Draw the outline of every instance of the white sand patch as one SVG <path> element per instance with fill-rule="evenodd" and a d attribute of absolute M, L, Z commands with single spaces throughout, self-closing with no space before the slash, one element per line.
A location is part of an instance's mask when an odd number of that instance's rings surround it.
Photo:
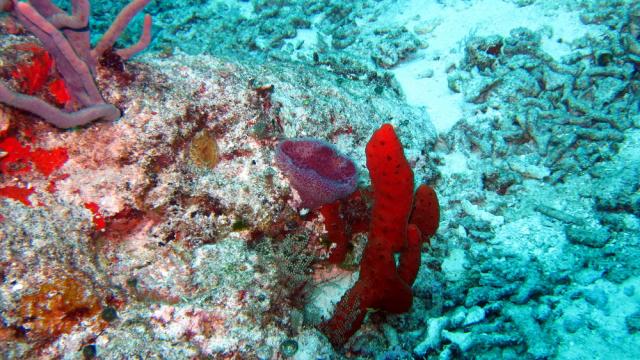
<path fill-rule="evenodd" d="M 464 114 L 465 103 L 461 94 L 452 93 L 447 84 L 447 71 L 464 57 L 463 42 L 470 36 L 507 35 L 513 28 L 525 27 L 535 31 L 547 27 L 551 36 L 543 39 L 543 49 L 557 59 L 570 52 L 570 42 L 585 35 L 588 31 L 599 32 L 597 27 L 584 25 L 580 22 L 578 12 L 565 10 L 553 5 L 549 6 L 543 3 L 522 7 L 500 0 L 481 0 L 471 3 L 463 1 L 447 1 L 445 5 L 439 2 L 422 0 L 409 0 L 401 6 L 395 20 L 411 30 L 424 33 L 423 38 L 428 42 L 428 47 L 418 51 L 414 58 L 398 66 L 393 71 L 401 85 L 410 105 L 426 107 L 433 123 L 439 133 L 447 132 Z"/>
<path fill-rule="evenodd" d="M 462 174 L 468 172 L 469 170 L 467 157 L 463 154 L 459 152 L 452 152 L 447 154 L 443 155 L 443 165 L 438 168 L 442 172 L 443 176 L 452 176 L 455 174 Z"/>
<path fill-rule="evenodd" d="M 443 260 L 442 265 L 442 271 L 446 278 L 450 281 L 458 281 L 464 277 L 468 263 L 466 258 L 465 251 L 461 249 L 453 249 L 448 257 Z"/>
<path fill-rule="evenodd" d="M 559 347 L 556 359 L 562 360 L 605 359 L 640 359 L 640 350 L 637 345 L 640 338 L 640 333 L 628 334 L 625 318 L 638 310 L 638 305 L 640 301 L 640 277 L 631 277 L 622 284 L 615 284 L 603 279 L 599 280 L 592 285 L 583 288 L 582 291 L 596 287 L 603 289 L 607 296 L 608 302 L 604 308 L 599 309 L 589 304 L 583 299 L 563 299 L 558 307 L 563 315 L 556 323 Z M 584 324 L 573 334 L 565 331 L 563 324 L 567 314 L 583 319 Z M 624 289 L 635 289 L 626 294 Z"/>

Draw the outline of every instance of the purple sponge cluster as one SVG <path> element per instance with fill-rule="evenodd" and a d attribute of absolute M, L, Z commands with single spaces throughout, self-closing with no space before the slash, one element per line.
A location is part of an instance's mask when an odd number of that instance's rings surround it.
<path fill-rule="evenodd" d="M 304 138 L 284 140 L 277 146 L 275 159 L 276 165 L 287 177 L 291 185 L 298 193 L 302 201 L 302 206 L 312 210 L 324 204 L 330 203 L 347 196 L 355 191 L 357 183 L 357 173 L 354 163 L 348 158 L 340 153 L 330 144 L 321 140 Z"/>

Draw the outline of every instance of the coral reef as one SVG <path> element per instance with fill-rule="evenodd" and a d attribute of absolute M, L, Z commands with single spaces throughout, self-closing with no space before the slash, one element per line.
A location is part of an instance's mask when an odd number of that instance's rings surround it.
<path fill-rule="evenodd" d="M 344 155 L 362 163 L 364 141 L 383 118 L 396 117 L 407 123 L 425 119 L 425 112 L 411 108 L 394 96 L 382 96 L 372 104 L 361 104 L 357 99 L 368 90 L 355 83 L 346 83 L 348 91 L 336 92 L 338 77 L 321 69 L 307 68 L 292 73 L 287 66 L 262 67 L 209 57 L 178 56 L 151 60 L 153 66 L 130 63 L 113 77 L 99 79 L 109 102 L 129 109 L 118 122 L 100 122 L 76 131 L 61 131 L 7 106 L 0 111 L 8 126 L 3 136 L 1 188 L 28 192 L 19 197 L 30 205 L 3 196 L 0 211 L 3 281 L 0 285 L 3 357 L 55 356 L 66 353 L 94 352 L 98 357 L 113 358 L 162 354 L 176 358 L 194 356 L 252 356 L 256 353 L 275 356 L 286 339 L 295 339 L 300 346 L 316 346 L 315 352 L 331 354 L 331 346 L 321 333 L 305 326 L 302 310 L 314 285 L 310 272 L 328 250 L 321 242 L 322 222 L 318 217 L 302 217 L 289 206 L 292 199 L 288 181 L 274 168 L 273 158 L 279 137 L 300 135 L 329 139 Z M 100 322 L 100 313 L 78 318 L 80 324 L 44 343 L 21 335 L 20 299 L 35 295 L 51 279 L 62 279 L 72 273 L 87 294 L 94 294 L 100 309 L 115 308 L 119 317 L 108 323 Z M 204 132 L 217 142 L 217 162 L 214 168 L 201 166 L 193 160 L 192 141 Z M 404 133 L 408 143 L 433 143 L 433 131 L 419 134 Z M 35 152 L 42 152 L 51 163 L 48 169 L 35 160 Z M 276 90 L 265 92 L 263 85 L 246 86 L 254 78 Z M 8 64 L 13 53 L 1 51 L 0 62 Z M 331 123 L 332 127 L 308 127 L 308 123 Z M 350 123 L 366 121 L 369 125 L 351 129 Z M 116 87 L 120 78 L 129 79 L 126 88 Z M 67 155 L 55 167 L 53 161 L 58 153 Z M 299 349 L 295 354 L 309 354 L 309 348 Z"/>
<path fill-rule="evenodd" d="M 275 359 L 538 359 L 639 358 L 640 250 L 640 122 L 638 90 L 639 9 L 634 1 L 454 0 L 431 2 L 364 1 L 350 5 L 336 1 L 151 1 L 144 9 L 154 18 L 154 40 L 139 58 L 126 61 L 107 49 L 89 74 L 105 106 L 123 110 L 118 121 L 95 121 L 70 130 L 59 129 L 30 112 L 0 103 L 0 357 L 10 359 L 58 358 Z M 0 0 L 0 82 L 67 113 L 74 94 L 64 94 L 68 80 L 57 68 L 59 59 L 43 40 L 9 15 L 15 1 Z M 308 162 L 322 175 L 332 161 L 349 167 L 346 189 L 339 199 L 310 210 L 302 210 L 298 193 L 318 189 L 308 182 L 295 185 L 287 166 L 281 166 L 279 144 L 301 141 L 302 149 L 323 150 L 302 162 L 304 175 Z M 90 25 L 78 32 L 96 45 L 129 1 L 93 2 Z M 146 19 L 139 13 L 113 46 L 121 50 L 137 43 Z M 83 1 L 55 1 L 61 8 L 52 18 L 76 19 Z M 427 97 L 425 107 L 409 105 L 411 92 Z M 22 4 L 52 3 L 33 0 Z"/>
<path fill-rule="evenodd" d="M 596 163 L 611 159 L 624 139 L 623 131 L 631 127 L 635 113 L 631 104 L 635 101 L 630 90 L 636 87 L 634 76 L 635 61 L 621 48 L 626 35 L 622 24 L 617 24 L 606 36 L 613 40 L 605 44 L 598 39 L 584 38 L 577 45 L 582 49 L 560 61 L 554 59 L 541 49 L 541 33 L 522 28 L 512 30 L 508 37 L 472 38 L 466 45 L 466 55 L 460 69 L 448 75 L 451 90 L 463 92 L 466 100 L 479 105 L 479 109 L 487 114 L 486 125 L 496 129 L 501 135 L 478 132 L 468 136 L 469 146 L 477 146 L 485 156 L 501 156 L 516 153 L 530 158 L 528 169 L 508 164 L 498 165 L 496 169 L 500 177 L 517 176 L 533 177 L 546 176 L 545 169 L 554 181 L 561 181 L 565 174 L 592 169 Z M 472 120 L 467 119 L 456 126 L 467 127 Z M 504 182 L 503 188 L 509 180 L 492 178 L 490 182 Z M 500 118 L 490 116 L 495 111 L 500 111 Z M 610 54 L 606 61 L 603 54 Z"/>

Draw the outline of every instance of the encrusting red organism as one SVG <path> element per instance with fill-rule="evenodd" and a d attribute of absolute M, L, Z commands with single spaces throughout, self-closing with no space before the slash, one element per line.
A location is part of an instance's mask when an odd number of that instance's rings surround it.
<path fill-rule="evenodd" d="M 101 214 L 100 210 L 99 205 L 93 202 L 89 202 L 84 204 L 84 207 L 90 211 L 93 215 L 92 220 L 96 230 L 101 231 L 106 227 L 106 222 L 103 215 Z"/>
<path fill-rule="evenodd" d="M 17 50 L 22 50 L 32 53 L 27 62 L 18 64 L 11 74 L 16 81 L 19 89 L 22 94 L 33 95 L 38 93 L 45 89 L 45 84 L 48 91 L 47 95 L 58 105 L 62 106 L 66 105 L 71 101 L 71 97 L 65 84 L 54 69 L 55 65 L 54 60 L 47 51 L 35 44 L 28 44 L 16 45 Z"/>
<path fill-rule="evenodd" d="M 30 52 L 31 54 L 29 61 L 17 65 L 15 70 L 11 74 L 13 78 L 17 81 L 20 91 L 28 95 L 32 95 L 40 91 L 49 79 L 49 76 L 52 70 L 53 65 L 53 60 L 47 51 L 34 44 L 26 44 L 18 48 Z"/>
<path fill-rule="evenodd" d="M 386 123 L 375 132 L 366 147 L 367 166 L 370 174 L 373 192 L 373 206 L 367 245 L 362 256 L 359 278 L 354 287 L 348 290 L 337 305 L 333 317 L 320 325 L 320 329 L 325 333 L 334 346 L 341 346 L 359 329 L 369 308 L 379 309 L 393 313 L 401 313 L 410 310 L 413 297 L 411 287 L 417 275 L 420 264 L 420 251 L 423 241 L 421 230 L 430 237 L 438 227 L 439 213 L 437 199 L 432 189 L 426 185 L 421 186 L 416 201 L 416 207 L 413 206 L 413 172 L 404 155 L 402 146 L 392 126 Z M 409 219 L 413 209 L 412 218 L 418 220 L 416 224 L 410 224 Z M 396 267 L 395 253 L 400 253 L 400 261 Z"/>
<path fill-rule="evenodd" d="M 50 83 L 49 82 L 48 88 L 49 92 L 56 104 L 61 105 L 66 105 L 71 101 L 71 97 L 69 93 L 63 80 L 61 79 L 56 79 Z"/>
<path fill-rule="evenodd" d="M 33 164 L 37 171 L 46 177 L 50 175 L 55 171 L 63 166 L 68 159 L 68 154 L 66 149 L 61 147 L 47 150 L 39 148 L 32 150 L 30 145 L 23 145 L 15 137 L 8 137 L 0 140 L 0 150 L 8 153 L 0 159 L 0 173 L 12 176 L 30 172 Z"/>
<path fill-rule="evenodd" d="M 30 202 L 29 197 L 35 190 L 32 188 L 25 188 L 14 186 L 6 186 L 4 187 L 0 187 L 0 197 L 4 197 L 12 199 L 20 202 L 27 206 L 32 206 L 31 200 Z"/>
<path fill-rule="evenodd" d="M 6 154 L 0 158 L 0 175 L 12 176 L 13 177 L 24 174 L 28 177 L 35 167 L 35 171 L 31 175 L 41 175 L 48 177 L 57 170 L 61 168 L 68 159 L 67 149 L 63 148 L 43 149 L 40 148 L 32 149 L 30 145 L 24 145 L 17 139 L 13 137 L 0 138 L 0 151 Z M 33 188 L 27 188 L 16 186 L 5 186 L 0 188 L 0 197 L 10 198 L 19 201 L 28 206 L 32 205 L 28 198 L 36 190 Z"/>

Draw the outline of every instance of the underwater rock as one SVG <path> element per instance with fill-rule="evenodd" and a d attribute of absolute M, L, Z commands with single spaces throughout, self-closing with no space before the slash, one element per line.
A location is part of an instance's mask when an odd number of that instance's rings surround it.
<path fill-rule="evenodd" d="M 494 88 L 501 82 L 501 78 L 485 77 L 476 77 L 465 84 L 463 88 L 464 97 L 465 101 L 476 104 L 478 104 L 486 102 L 489 92 Z"/>
<path fill-rule="evenodd" d="M 600 271 L 592 269 L 583 269 L 572 276 L 575 283 L 582 285 L 589 285 L 602 277 L 604 271 Z"/>
<path fill-rule="evenodd" d="M 402 349 L 401 347 L 397 346 L 383 353 L 379 354 L 375 357 L 375 360 L 398 360 L 411 359 L 412 357 L 411 353 Z"/>
<path fill-rule="evenodd" d="M 628 29 L 629 33 L 625 34 L 624 41 L 627 50 L 631 53 L 635 55 L 640 55 L 640 6 L 636 6 L 636 7 L 630 10 L 628 14 Z"/>
<path fill-rule="evenodd" d="M 588 228 L 577 226 L 572 226 L 565 227 L 565 231 L 567 238 L 571 243 L 576 244 L 583 245 L 595 248 L 601 248 L 605 246 L 608 242 L 610 238 L 610 235 L 606 228 L 602 227 L 598 228 Z"/>
<path fill-rule="evenodd" d="M 553 355 L 555 350 L 552 342 L 540 326 L 531 315 L 531 309 L 527 306 L 507 305 L 504 310 L 506 315 L 514 322 L 520 334 L 525 339 L 527 346 L 527 353 L 531 355 L 534 359 L 546 359 Z"/>
<path fill-rule="evenodd" d="M 344 49 L 353 44 L 357 39 L 358 32 L 357 28 L 341 27 L 337 29 L 332 33 L 332 46 L 336 49 Z"/>
<path fill-rule="evenodd" d="M 514 294 L 520 286 L 520 282 L 516 282 L 518 283 L 506 284 L 502 287 L 493 287 L 489 286 L 473 287 L 469 289 L 464 304 L 467 307 L 471 307 L 478 304 L 504 299 Z"/>
<path fill-rule="evenodd" d="M 447 326 L 449 325 L 450 321 L 448 317 L 431 318 L 426 322 L 428 323 L 426 336 L 424 338 L 419 344 L 414 347 L 413 351 L 416 355 L 420 356 L 424 356 L 430 351 L 438 348 L 442 341 L 442 333 Z"/>
<path fill-rule="evenodd" d="M 629 333 L 634 334 L 640 331 L 640 311 L 637 311 L 632 314 L 627 316 L 625 319 L 625 324 Z"/>
<path fill-rule="evenodd" d="M 625 286 L 623 290 L 623 292 L 626 296 L 630 297 L 634 295 L 635 293 L 635 287 L 632 285 L 628 286 Z"/>
<path fill-rule="evenodd" d="M 475 348 L 480 348 L 487 349 L 497 347 L 501 347 L 518 344 L 522 339 L 516 335 L 506 334 L 497 334 L 477 333 L 473 332 L 469 333 L 457 332 L 450 332 L 445 330 L 443 333 L 443 337 L 448 340 L 457 345 L 458 349 L 464 353 L 467 353 Z"/>
<path fill-rule="evenodd" d="M 457 328 L 461 326 L 467 315 L 467 311 L 465 307 L 461 306 L 460 305 L 453 313 L 450 317 L 450 326 L 453 328 Z"/>
<path fill-rule="evenodd" d="M 604 310 L 608 302 L 608 296 L 603 289 L 599 287 L 594 287 L 596 288 L 586 290 L 584 294 L 585 296 L 585 300 L 590 304 L 596 307 L 601 310 Z"/>
<path fill-rule="evenodd" d="M 484 320 L 485 318 L 485 313 L 484 309 L 478 306 L 475 306 L 470 309 L 466 316 L 462 325 L 467 326 L 478 323 Z"/>
<path fill-rule="evenodd" d="M 510 31 L 509 36 L 504 41 L 503 53 L 508 56 L 523 54 L 535 55 L 537 52 L 541 42 L 541 38 L 540 34 L 524 27 L 519 27 Z"/>
<path fill-rule="evenodd" d="M 378 29 L 373 32 L 382 40 L 375 48 L 371 56 L 375 63 L 382 68 L 389 68 L 394 66 L 415 52 L 421 46 L 421 42 L 414 33 L 409 31 L 404 27 L 390 29 Z"/>
<path fill-rule="evenodd" d="M 548 304 L 539 304 L 533 311 L 533 315 L 536 320 L 540 322 L 544 322 L 544 321 L 548 320 L 552 313 L 552 311 Z"/>
<path fill-rule="evenodd" d="M 584 326 L 585 322 L 579 315 L 575 314 L 570 314 L 566 316 L 565 317 L 563 321 L 563 326 L 566 331 L 570 333 L 574 333 Z"/>
<path fill-rule="evenodd" d="M 477 67 L 480 71 L 484 71 L 487 69 L 492 69 L 494 64 L 501 53 L 501 50 L 503 46 L 503 38 L 497 34 L 492 36 L 484 37 L 475 37 L 468 41 L 465 47 L 465 57 L 463 62 L 467 68 Z"/>
<path fill-rule="evenodd" d="M 24 184 L 37 190 L 29 199 L 52 206 L 32 209 L 10 199 L 0 200 L 0 291 L 7 305 L 0 326 L 1 353 L 31 359 L 19 350 L 30 345 L 20 340 L 15 303 L 45 276 L 79 270 L 88 292 L 100 298 L 101 308 L 94 330 L 83 321 L 42 353 L 51 357 L 127 358 L 136 353 L 172 359 L 217 358 L 267 359 L 288 356 L 295 360 L 361 358 L 381 360 L 433 359 L 548 359 L 587 355 L 616 358 L 639 358 L 631 340 L 640 332 L 640 309 L 618 307 L 619 300 L 632 304 L 639 267 L 640 200 L 635 140 L 640 124 L 638 101 L 640 58 L 640 12 L 635 0 L 572 0 L 565 2 L 525 0 L 496 0 L 515 12 L 524 4 L 524 18 L 506 16 L 492 24 L 451 23 L 449 17 L 474 11 L 478 18 L 490 19 L 495 9 L 473 10 L 486 1 L 456 0 L 429 2 L 436 12 L 408 14 L 389 11 L 402 2 L 387 0 L 358 2 L 246 0 L 228 3 L 179 0 L 149 4 L 159 23 L 152 50 L 127 67 L 136 78 L 123 92 L 110 85 L 112 77 L 100 75 L 105 94 L 125 111 L 122 121 L 60 133 L 41 129 L 39 123 L 13 112 L 0 119 L 0 134 L 47 133 L 33 147 L 75 144 L 64 172 L 101 152 L 116 160 L 118 167 L 96 160 L 58 183 L 58 193 L 44 193 L 45 180 L 4 176 L 5 185 Z M 287 137 L 306 136 L 328 140 L 353 159 L 357 172 L 365 172 L 361 150 L 367 134 L 385 120 L 394 122 L 407 138 L 408 159 L 417 177 L 442 188 L 443 228 L 421 255 L 422 270 L 413 289 L 414 307 L 407 315 L 389 316 L 370 311 L 368 322 L 345 348 L 334 348 L 316 328 L 332 299 L 305 295 L 307 285 L 328 284 L 332 292 L 349 287 L 322 271 L 348 273 L 353 281 L 358 273 L 324 264 L 326 234 L 319 216 L 301 216 L 290 208 L 290 184 L 273 169 L 274 143 Z M 24 36 L 3 29 L 5 18 L 0 20 L 0 63 L 9 82 L 14 44 Z M 409 104 L 395 78 L 425 80 L 425 109 Z M 103 234 L 93 234 L 91 214 L 75 202 L 91 196 L 100 205 L 107 225 Z M 458 125 L 437 135 L 429 129 L 427 113 L 440 109 Z M 106 30 L 115 14 L 103 11 L 112 3 L 93 1 L 93 25 Z M 277 88 L 269 98 L 256 96 L 254 80 Z M 196 147 L 203 161 L 189 157 L 203 131 L 213 140 Z M 365 235 L 354 237 L 356 259 L 364 246 Z M 457 36 L 448 30 L 467 31 L 464 40 L 442 45 Z M 594 25 L 573 24 L 578 13 Z M 290 232 L 304 232 L 305 241 L 293 241 Z M 536 21 L 559 20 L 539 31 Z M 120 223 L 141 223 L 113 233 Z M 115 136 L 130 141 L 92 141 Z M 189 162 L 215 165 L 215 172 Z M 513 24 L 528 27 L 506 33 Z M 123 40 L 130 43 L 135 34 L 131 31 Z M 125 298 L 110 304 L 112 294 Z"/>
<path fill-rule="evenodd" d="M 526 304 L 533 295 L 545 292 L 542 278 L 539 270 L 535 268 L 530 269 L 524 282 L 515 295 L 511 299 L 513 303 L 518 304 Z"/>
<path fill-rule="evenodd" d="M 620 189 L 613 189 L 602 194 L 598 194 L 596 197 L 596 206 L 597 210 L 611 212 L 626 212 L 640 217 L 640 194 L 635 192 L 631 186 L 630 188 L 627 184 L 622 184 L 627 186 Z"/>
<path fill-rule="evenodd" d="M 475 340 L 471 332 L 452 332 L 445 330 L 442 333 L 444 339 L 448 340 L 452 343 L 457 345 L 461 352 L 465 352 L 469 351 L 475 344 Z"/>

